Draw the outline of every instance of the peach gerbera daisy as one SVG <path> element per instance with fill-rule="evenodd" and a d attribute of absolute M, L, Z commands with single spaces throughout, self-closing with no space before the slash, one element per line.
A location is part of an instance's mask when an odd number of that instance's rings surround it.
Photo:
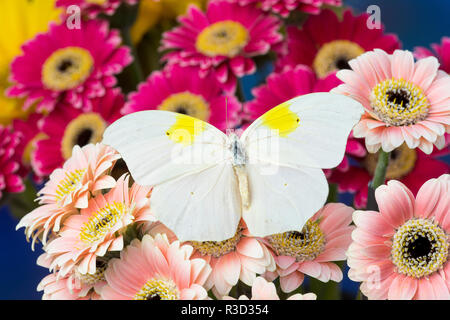
<path fill-rule="evenodd" d="M 441 150 L 445 144 L 445 132 L 450 132 L 450 77 L 444 72 L 438 70 L 439 64 L 436 58 L 430 57 L 415 62 L 412 53 L 407 51 L 396 50 L 391 56 L 379 48 L 351 60 L 349 64 L 352 70 L 341 70 L 336 75 L 345 83 L 331 91 L 350 96 L 363 104 L 366 113 L 352 131 L 356 138 L 365 138 L 366 148 L 372 153 L 377 152 L 380 147 L 386 152 L 390 152 L 405 142 L 410 149 L 419 148 L 428 155 L 433 151 L 433 144 Z"/>
<path fill-rule="evenodd" d="M 81 274 L 75 270 L 67 275 L 62 276 L 58 270 L 42 279 L 37 288 L 38 291 L 43 291 L 42 300 L 100 300 L 100 296 L 101 290 L 106 283 L 104 273 L 108 266 L 108 262 L 111 258 L 104 258 L 102 257 L 96 261 L 96 270 L 95 274 Z M 51 268 L 52 258 L 49 254 L 45 252 L 38 257 L 37 265 L 47 268 Z"/>
<path fill-rule="evenodd" d="M 109 251 L 121 251 L 124 245 L 123 234 L 127 226 L 135 222 L 155 220 L 150 212 L 149 197 L 152 187 L 143 187 L 135 184 L 129 189 L 129 177 L 126 173 L 117 181 L 117 185 L 106 194 L 100 194 L 90 199 L 88 207 L 81 210 L 81 214 L 72 215 L 66 219 L 58 237 L 48 243 L 45 248 L 46 252 L 53 258 L 51 269 L 56 267 L 61 268 L 60 273 L 63 276 L 74 269 L 81 274 L 95 274 L 97 257 L 102 257 Z"/>
<path fill-rule="evenodd" d="M 106 300 L 188 300 L 207 299 L 208 295 L 203 286 L 211 271 L 210 266 L 202 259 L 193 259 L 191 256 L 193 249 L 190 245 L 180 245 L 179 241 L 170 243 L 165 235 L 158 234 L 154 237 L 146 234 L 141 241 L 136 239 L 120 253 L 120 259 L 112 259 L 105 273 L 107 284 L 102 290 L 102 298 Z"/>
<path fill-rule="evenodd" d="M 33 247 L 37 238 L 43 233 L 42 241 L 45 244 L 48 232 L 52 230 L 58 233 L 62 219 L 77 212 L 76 208 L 87 208 L 90 195 L 99 193 L 102 189 L 108 189 L 114 187 L 116 182 L 111 176 L 106 175 L 120 156 L 115 150 L 105 145 L 99 144 L 95 145 L 91 144 L 81 148 L 78 146 L 74 146 L 72 157 L 65 162 L 62 168 L 57 169 L 50 175 L 50 179 L 46 184 L 38 193 L 38 201 L 41 206 L 24 216 L 16 227 L 16 230 L 24 226 L 27 239 L 33 236 Z"/>
<path fill-rule="evenodd" d="M 252 289 L 252 298 L 250 299 L 247 296 L 243 295 L 239 297 L 239 300 L 276 300 L 280 300 L 275 287 L 274 283 L 266 281 L 263 277 L 257 277 L 254 282 Z M 317 296 L 313 293 L 308 293 L 306 294 L 295 294 L 289 297 L 287 300 L 316 300 Z M 226 296 L 222 299 L 227 300 L 235 300 L 233 297 Z"/>
<path fill-rule="evenodd" d="M 450 299 L 450 265 L 448 261 L 450 225 L 450 174 L 445 174 L 436 179 L 429 180 L 422 186 L 415 199 L 411 191 L 399 181 L 392 180 L 376 189 L 375 195 L 379 208 L 379 212 L 371 211 L 354 211 L 353 220 L 357 227 L 352 234 L 353 241 L 348 250 L 349 279 L 362 282 L 360 290 L 370 299 Z"/>
<path fill-rule="evenodd" d="M 205 286 L 208 290 L 211 289 L 215 296 L 219 298 L 228 294 L 232 288 L 240 280 L 249 286 L 252 286 L 257 274 L 262 274 L 267 271 L 275 271 L 275 263 L 269 249 L 265 245 L 262 241 L 251 236 L 243 221 L 241 222 L 234 237 L 220 242 L 209 241 L 201 242 L 192 242 L 190 243 L 195 249 L 194 257 L 198 257 L 203 259 L 211 265 L 212 271 Z"/>
<path fill-rule="evenodd" d="M 270 281 L 280 275 L 280 284 L 282 291 L 288 293 L 293 291 L 301 285 L 304 279 L 304 274 L 311 276 L 323 282 L 333 281 L 340 282 L 343 277 L 342 270 L 332 261 L 341 261 L 346 259 L 346 251 L 351 242 L 351 233 L 355 227 L 350 226 L 352 219 L 353 208 L 347 206 L 339 203 L 331 203 L 326 205 L 313 216 L 306 224 L 301 232 L 297 231 L 293 231 L 272 235 L 265 238 L 265 241 L 273 250 L 277 267 L 276 272 L 264 274 Z"/>

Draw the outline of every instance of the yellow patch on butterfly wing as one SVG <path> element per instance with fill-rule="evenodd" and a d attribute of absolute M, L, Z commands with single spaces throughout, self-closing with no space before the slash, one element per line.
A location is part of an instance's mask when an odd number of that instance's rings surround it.
<path fill-rule="evenodd" d="M 272 130 L 278 131 L 278 135 L 282 137 L 286 137 L 297 129 L 300 124 L 300 119 L 298 115 L 290 110 L 291 101 L 287 101 L 272 109 L 265 113 L 262 117 L 262 124 L 268 127 Z"/>
<path fill-rule="evenodd" d="M 182 144 L 186 146 L 192 145 L 196 137 L 200 135 L 206 128 L 206 123 L 198 119 L 185 115 L 181 114 L 177 114 L 175 123 L 165 132 L 168 138 L 176 143 Z"/>

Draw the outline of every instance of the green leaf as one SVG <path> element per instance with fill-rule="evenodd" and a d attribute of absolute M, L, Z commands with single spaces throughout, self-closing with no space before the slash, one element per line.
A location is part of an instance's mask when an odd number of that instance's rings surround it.
<path fill-rule="evenodd" d="M 5 204 L 9 206 L 11 214 L 15 217 L 20 220 L 24 216 L 39 206 L 39 204 L 35 201 L 37 197 L 37 191 L 35 187 L 29 179 L 25 180 L 26 187 L 24 192 L 15 194 L 8 194 Z"/>

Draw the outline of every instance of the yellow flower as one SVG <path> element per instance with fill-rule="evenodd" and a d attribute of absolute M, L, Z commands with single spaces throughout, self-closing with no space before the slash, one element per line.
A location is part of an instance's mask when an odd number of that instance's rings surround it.
<path fill-rule="evenodd" d="M 131 30 L 131 35 L 133 43 L 136 44 L 140 42 L 144 34 L 157 24 L 163 20 L 173 20 L 177 17 L 186 13 L 187 9 L 190 4 L 196 5 L 200 8 L 204 9 L 208 0 L 143 0 L 140 4 L 138 15 L 137 19 Z"/>
<path fill-rule="evenodd" d="M 10 85 L 7 80 L 10 72 L 10 64 L 16 56 L 21 53 L 21 47 L 24 42 L 33 38 L 37 33 L 44 32 L 48 29 L 49 22 L 54 21 L 58 21 L 61 11 L 55 8 L 55 0 L 0 0 L 0 30 L 4 30 L 0 34 L 0 124 L 8 124 L 15 118 L 22 118 L 27 115 L 22 109 L 22 101 L 18 99 L 11 99 L 4 96 L 4 92 Z"/>

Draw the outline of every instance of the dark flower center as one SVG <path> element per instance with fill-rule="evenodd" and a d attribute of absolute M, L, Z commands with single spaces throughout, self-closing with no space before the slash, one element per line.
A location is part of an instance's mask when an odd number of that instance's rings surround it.
<path fill-rule="evenodd" d="M 400 90 L 393 91 L 389 91 L 385 94 L 387 94 L 387 100 L 390 102 L 395 104 L 400 107 L 398 111 L 401 112 L 405 110 L 409 104 L 410 100 L 410 94 L 404 89 L 398 89 Z"/>
<path fill-rule="evenodd" d="M 73 66 L 73 62 L 72 61 L 68 59 L 65 59 L 61 61 L 61 62 L 58 66 L 58 70 L 63 73 L 64 73 Z"/>
<path fill-rule="evenodd" d="M 351 68 L 348 62 L 348 59 L 342 57 L 337 60 L 335 65 L 338 70 L 344 70 L 342 69 L 350 70 Z"/>
<path fill-rule="evenodd" d="M 412 258 L 416 259 L 420 257 L 425 257 L 428 262 L 428 256 L 432 250 L 431 250 L 435 241 L 431 241 L 426 237 L 419 235 L 417 239 L 411 242 L 407 247 L 407 251 Z"/>
<path fill-rule="evenodd" d="M 160 295 L 156 293 L 154 294 L 148 295 L 146 299 L 146 300 L 150 301 L 151 300 L 156 300 L 154 301 L 162 300 Z"/>
<path fill-rule="evenodd" d="M 89 128 L 86 128 L 77 136 L 76 141 L 76 145 L 78 145 L 81 147 L 85 146 L 85 145 L 89 144 L 93 134 L 93 130 Z"/>

